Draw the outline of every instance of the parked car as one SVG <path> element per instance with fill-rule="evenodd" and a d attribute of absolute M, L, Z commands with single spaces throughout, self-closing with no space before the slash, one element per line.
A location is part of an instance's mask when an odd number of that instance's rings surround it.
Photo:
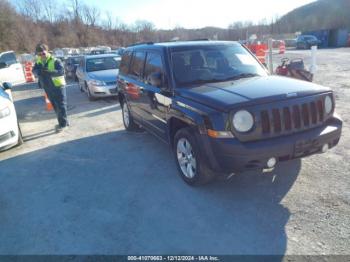
<path fill-rule="evenodd" d="M 296 39 L 286 39 L 284 40 L 285 42 L 286 47 L 294 47 L 295 49 L 296 45 Z"/>
<path fill-rule="evenodd" d="M 0 151 L 5 150 L 14 146 L 19 145 L 23 143 L 22 134 L 18 122 L 15 107 L 12 99 L 11 90 L 11 83 L 5 82 L 2 86 L 0 83 Z"/>
<path fill-rule="evenodd" d="M 78 80 L 76 74 L 76 70 L 79 65 L 80 62 L 83 58 L 83 56 L 71 56 L 66 59 L 64 64 L 65 68 L 66 79 L 67 78 L 73 79 L 76 81 Z"/>
<path fill-rule="evenodd" d="M 296 45 L 297 49 L 309 49 L 313 46 L 317 46 L 321 44 L 321 41 L 316 38 L 315 36 L 311 35 L 301 35 L 297 37 L 296 41 Z"/>
<path fill-rule="evenodd" d="M 25 77 L 22 65 L 18 62 L 15 53 L 12 51 L 8 51 L 6 52 L 0 53 L 0 83 L 3 82 L 8 82 L 12 84 L 18 84 L 25 83 Z"/>
<path fill-rule="evenodd" d="M 91 101 L 97 98 L 102 97 L 113 96 L 117 96 L 118 94 L 116 86 L 116 79 L 119 71 L 119 67 L 121 58 L 118 56 L 111 54 L 105 54 L 101 55 L 92 55 L 86 56 L 81 60 L 76 72 L 81 92 L 86 92 L 88 96 Z"/>
<path fill-rule="evenodd" d="M 313 83 L 277 76 L 270 76 L 261 63 L 240 44 L 235 42 L 209 41 L 175 42 L 137 45 L 127 48 L 122 58 L 118 80 L 119 95 L 124 125 L 128 132 L 144 128 L 171 146 L 180 176 L 190 185 L 194 185 L 207 182 L 219 174 L 227 175 L 252 169 L 272 169 L 280 162 L 324 152 L 338 144 L 341 134 L 342 122 L 335 112 L 335 99 L 331 89 Z"/>

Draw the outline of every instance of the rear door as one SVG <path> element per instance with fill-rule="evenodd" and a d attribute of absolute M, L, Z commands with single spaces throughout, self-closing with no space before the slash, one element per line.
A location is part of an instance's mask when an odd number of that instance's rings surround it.
<path fill-rule="evenodd" d="M 143 75 L 146 52 L 141 50 L 137 50 L 132 53 L 131 63 L 127 75 L 122 74 L 124 76 L 119 78 L 119 85 L 123 86 L 124 92 L 132 113 L 133 117 L 143 122 L 144 117 L 143 113 L 144 113 L 141 107 L 141 95 L 144 89 L 143 86 L 144 85 L 143 80 Z M 124 73 L 124 64 L 122 64 L 121 69 Z"/>

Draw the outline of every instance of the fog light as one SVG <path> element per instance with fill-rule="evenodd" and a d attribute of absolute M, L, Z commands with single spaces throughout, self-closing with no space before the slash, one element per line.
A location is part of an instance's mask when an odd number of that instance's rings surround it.
<path fill-rule="evenodd" d="M 329 147 L 329 146 L 330 145 L 326 144 L 324 145 L 323 145 L 322 149 L 322 153 L 324 153 L 328 151 Z"/>
<path fill-rule="evenodd" d="M 267 167 L 269 168 L 273 168 L 276 164 L 277 162 L 276 158 L 273 157 L 271 158 L 267 161 Z"/>

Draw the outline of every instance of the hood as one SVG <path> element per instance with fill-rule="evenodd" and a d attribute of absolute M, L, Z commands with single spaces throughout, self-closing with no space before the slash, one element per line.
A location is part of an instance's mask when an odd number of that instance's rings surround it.
<path fill-rule="evenodd" d="M 273 76 L 268 76 L 264 77 L 260 77 L 246 78 L 234 81 L 219 83 L 211 83 L 189 88 L 178 88 L 179 95 L 183 97 L 211 107 L 225 111 L 242 104 L 261 103 L 265 103 L 298 97 L 306 96 L 329 91 L 331 89 L 312 83 L 285 77 Z"/>
<path fill-rule="evenodd" d="M 109 69 L 111 70 L 106 70 L 90 72 L 88 74 L 89 78 L 92 79 L 103 81 L 107 82 L 116 81 L 116 78 L 119 72 L 119 69 Z"/>

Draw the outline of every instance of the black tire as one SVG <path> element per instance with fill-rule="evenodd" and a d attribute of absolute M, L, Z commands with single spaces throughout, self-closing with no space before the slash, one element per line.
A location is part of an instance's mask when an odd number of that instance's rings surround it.
<path fill-rule="evenodd" d="M 23 142 L 23 138 L 22 133 L 18 122 L 18 139 L 17 146 L 18 146 L 22 145 L 24 141 Z"/>
<path fill-rule="evenodd" d="M 200 151 L 194 135 L 193 134 L 194 130 L 188 127 L 181 129 L 175 134 L 173 152 L 176 164 L 180 175 L 183 180 L 188 184 L 192 186 L 201 185 L 211 182 L 215 178 L 215 174 L 211 171 L 204 160 L 202 155 Z M 191 150 L 191 159 L 195 159 L 196 166 L 195 170 L 191 169 L 194 173 L 194 177 L 188 177 L 182 169 L 178 155 L 181 155 L 180 151 L 178 151 L 178 142 L 182 143 L 184 139 L 189 142 Z M 188 167 L 188 162 L 185 169 L 189 168 Z"/>
<path fill-rule="evenodd" d="M 124 126 L 127 131 L 138 131 L 142 130 L 134 121 L 134 120 L 130 112 L 129 106 L 125 100 L 123 100 L 123 102 L 121 106 L 122 108 L 122 114 L 123 122 Z"/>
<path fill-rule="evenodd" d="M 85 82 L 85 88 L 86 86 L 87 94 L 90 102 L 91 101 L 95 101 L 98 99 L 92 96 L 90 91 L 87 85 L 86 84 Z"/>

